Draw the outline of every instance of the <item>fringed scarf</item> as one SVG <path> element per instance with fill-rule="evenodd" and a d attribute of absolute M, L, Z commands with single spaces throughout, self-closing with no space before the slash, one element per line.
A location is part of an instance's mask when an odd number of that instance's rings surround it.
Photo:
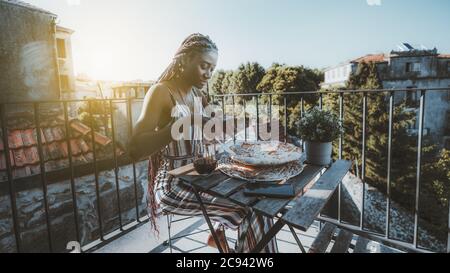
<path fill-rule="evenodd" d="M 150 156 L 149 160 L 148 173 L 148 205 L 150 217 L 150 224 L 152 229 L 159 237 L 159 229 L 156 221 L 158 214 L 159 205 L 156 201 L 154 189 L 158 174 L 158 172 L 164 161 L 162 155 L 162 151 L 160 151 Z"/>

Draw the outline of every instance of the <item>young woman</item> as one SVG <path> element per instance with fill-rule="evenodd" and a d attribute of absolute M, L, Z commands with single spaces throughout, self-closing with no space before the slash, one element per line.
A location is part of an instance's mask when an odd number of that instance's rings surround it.
<path fill-rule="evenodd" d="M 178 179 L 168 174 L 169 170 L 191 163 L 194 156 L 194 140 L 173 140 L 171 133 L 171 126 L 177 118 L 190 116 L 194 109 L 194 97 L 201 98 L 203 108 L 208 105 L 207 98 L 203 96 L 201 90 L 210 79 L 217 63 L 218 55 L 218 49 L 208 36 L 197 34 L 192 34 L 185 39 L 175 55 L 171 63 L 145 97 L 142 113 L 134 129 L 129 148 L 129 152 L 132 158 L 136 159 L 150 155 L 149 174 L 149 202 L 152 227 L 157 231 L 156 220 L 158 207 L 165 212 L 178 215 L 199 216 L 203 214 L 192 190 L 178 183 Z M 263 234 L 267 232 L 273 223 L 271 219 L 257 215 L 248 209 L 236 205 L 227 200 L 213 197 L 207 194 L 203 194 L 202 199 L 209 215 L 213 221 L 231 229 L 238 230 L 238 237 L 235 248 L 235 252 L 249 252 L 256 246 Z M 276 241 L 272 240 L 265 249 L 265 252 L 277 252 Z M 226 242 L 225 234 L 218 228 L 218 235 L 223 250 Z M 210 235 L 207 243 L 212 246 L 216 246 Z"/>

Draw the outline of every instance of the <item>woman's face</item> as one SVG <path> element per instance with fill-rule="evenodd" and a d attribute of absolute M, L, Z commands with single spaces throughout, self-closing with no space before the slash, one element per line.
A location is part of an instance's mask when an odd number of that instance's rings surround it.
<path fill-rule="evenodd" d="M 217 64 L 218 56 L 217 51 L 209 50 L 211 51 L 207 51 L 200 53 L 196 53 L 189 59 L 187 64 L 185 67 L 185 73 L 184 75 L 186 80 L 192 85 L 200 89 L 204 88 L 206 84 L 210 79 Z"/>

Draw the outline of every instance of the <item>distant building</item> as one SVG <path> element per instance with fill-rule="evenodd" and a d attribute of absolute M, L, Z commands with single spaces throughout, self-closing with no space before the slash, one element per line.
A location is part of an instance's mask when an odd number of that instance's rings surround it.
<path fill-rule="evenodd" d="M 350 61 L 348 61 L 340 64 L 326 69 L 324 71 L 325 79 L 324 83 L 321 84 L 322 88 L 334 88 L 345 87 L 352 73 L 355 73 L 359 63 L 365 62 L 367 63 L 372 62 L 376 63 L 380 65 L 386 65 L 389 60 L 389 55 L 383 54 L 370 54 Z"/>
<path fill-rule="evenodd" d="M 376 63 L 379 76 L 385 89 L 411 89 L 416 88 L 420 89 L 435 88 L 449 88 L 449 92 L 433 91 L 427 92 L 425 106 L 425 133 L 432 135 L 435 140 L 450 148 L 450 54 L 439 54 L 437 49 L 417 49 L 407 44 L 402 44 L 397 51 L 392 51 L 388 54 L 383 54 L 367 55 L 360 58 L 343 63 L 325 70 L 325 81 L 321 84 L 322 88 L 338 88 L 346 85 L 350 77 L 351 73 L 355 72 L 359 63 L 364 62 L 368 63 L 371 62 Z M 410 106 L 411 110 L 418 112 L 418 105 L 420 96 L 419 92 L 402 92 L 402 94 L 396 94 L 395 102 L 405 101 Z M 417 134 L 418 122 L 410 128 L 410 134 Z"/>
<path fill-rule="evenodd" d="M 0 0 L 0 93 L 0 102 L 34 101 L 59 99 L 60 95 L 57 53 L 55 44 L 56 38 L 56 26 L 55 21 L 57 17 L 55 14 L 17 0 Z"/>
<path fill-rule="evenodd" d="M 70 98 L 72 93 L 75 91 L 75 80 L 73 64 L 72 50 L 71 41 L 71 37 L 74 31 L 70 29 L 60 26 L 56 26 L 56 41 L 58 62 L 58 66 L 59 76 L 61 91 L 61 98 Z"/>
<path fill-rule="evenodd" d="M 148 81 L 150 82 L 136 81 L 134 82 L 127 82 L 116 84 L 112 86 L 113 94 L 113 98 L 144 98 L 146 94 L 150 89 L 154 82 Z"/>

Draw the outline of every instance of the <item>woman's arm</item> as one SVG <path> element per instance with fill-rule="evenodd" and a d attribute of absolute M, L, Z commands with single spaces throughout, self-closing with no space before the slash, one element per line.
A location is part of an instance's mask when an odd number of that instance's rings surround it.
<path fill-rule="evenodd" d="M 128 146 L 128 151 L 131 158 L 135 160 L 152 155 L 154 153 L 159 151 L 172 141 L 171 130 L 172 121 L 170 115 L 173 104 L 170 98 L 169 92 L 164 85 L 158 84 L 151 89 L 147 94 L 144 100 L 142 112 L 133 130 L 133 133 Z M 161 121 L 169 121 L 167 125 L 157 131 L 156 128 Z"/>

